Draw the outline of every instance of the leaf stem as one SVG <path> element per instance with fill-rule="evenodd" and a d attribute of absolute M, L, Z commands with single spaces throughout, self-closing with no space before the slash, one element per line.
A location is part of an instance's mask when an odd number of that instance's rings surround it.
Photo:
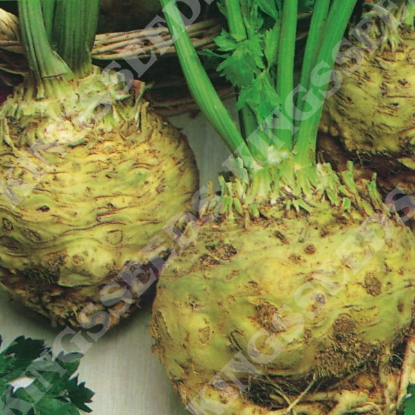
<path fill-rule="evenodd" d="M 413 31 L 414 29 L 415 21 L 414 23 L 415 10 L 414 3 L 410 1 L 406 3 L 406 9 L 404 17 L 404 23 L 411 27 L 412 29 Z"/>
<path fill-rule="evenodd" d="M 348 23 L 351 17 L 357 0 L 334 0 L 329 12 L 327 23 L 324 28 L 322 44 L 317 57 L 315 66 L 311 68 L 306 67 L 301 76 L 302 79 L 309 79 L 309 87 L 306 95 L 313 101 L 311 112 L 301 114 L 294 150 L 294 161 L 302 167 L 316 164 L 316 145 L 318 126 L 322 112 L 326 93 L 330 81 L 335 59 L 339 50 L 342 37 L 345 32 Z M 318 25 L 315 25 L 313 30 L 318 30 Z M 312 32 L 309 36 L 315 36 Z"/>
<path fill-rule="evenodd" d="M 65 61 L 74 73 L 76 77 L 81 78 L 87 75 L 91 72 L 91 58 L 90 54 L 95 38 L 99 12 L 99 4 L 100 0 L 57 0 L 57 4 L 53 32 L 53 41 L 56 46 L 56 50 Z"/>
<path fill-rule="evenodd" d="M 304 55 L 300 81 L 299 83 L 300 87 L 297 96 L 297 106 L 295 120 L 301 120 L 301 115 L 304 111 L 305 103 L 304 97 L 309 87 L 311 70 L 316 64 L 317 55 L 323 39 L 324 29 L 327 19 L 330 4 L 330 0 L 316 0 L 312 15 L 311 22 Z"/>
<path fill-rule="evenodd" d="M 281 106 L 280 110 L 281 114 L 277 123 L 278 137 L 282 143 L 280 150 L 287 150 L 291 151 L 293 144 L 293 134 L 294 104 L 292 98 L 292 92 L 294 88 L 294 62 L 296 39 L 297 18 L 298 6 L 298 0 L 289 0 L 284 2 L 279 42 L 276 89 L 281 99 Z"/>
<path fill-rule="evenodd" d="M 48 37 L 43 18 L 43 13 L 50 17 L 50 8 L 54 3 L 49 1 L 44 3 L 40 0 L 19 0 L 18 4 L 19 8 L 19 16 L 21 24 L 22 41 L 25 57 L 27 58 L 32 77 L 37 87 L 37 94 L 39 98 L 49 93 L 53 94 L 57 91 L 53 91 L 57 85 L 52 85 L 54 80 L 72 76 L 72 72 L 63 60 L 51 48 Z M 48 16 L 48 26 L 51 20 Z"/>
<path fill-rule="evenodd" d="M 56 4 L 57 0 L 42 0 L 41 5 L 43 17 L 44 24 L 45 28 L 50 44 L 52 44 L 52 37 L 54 20 Z"/>
<path fill-rule="evenodd" d="M 175 0 L 161 0 L 161 3 L 171 35 L 175 45 L 181 66 L 187 82 L 189 89 L 197 103 L 213 127 L 222 138 L 229 149 L 233 152 L 235 156 L 240 156 L 248 169 L 255 169 L 257 164 L 254 158 L 242 136 L 238 130 L 228 111 L 220 99 L 199 59 L 187 32 Z"/>
<path fill-rule="evenodd" d="M 230 35 L 234 38 L 236 42 L 244 41 L 249 37 L 244 23 L 244 19 L 239 0 L 224 0 L 225 5 L 226 7 L 229 30 Z M 242 135 L 245 140 L 252 135 L 258 127 L 257 121 L 254 113 L 249 106 L 245 104 L 239 112 L 239 117 Z M 260 154 L 256 154 L 256 147 L 250 146 L 248 141 L 248 146 L 254 157 L 258 156 Z M 238 90 L 235 92 L 238 94 Z"/>
<path fill-rule="evenodd" d="M 240 5 L 239 0 L 225 0 L 226 9 L 227 13 L 227 19 L 230 33 L 238 42 L 247 38 L 247 33 L 245 27 L 242 13 Z"/>

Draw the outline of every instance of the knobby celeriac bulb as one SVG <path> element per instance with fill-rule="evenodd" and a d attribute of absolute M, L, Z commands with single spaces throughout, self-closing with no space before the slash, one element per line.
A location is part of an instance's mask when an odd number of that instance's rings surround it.
<path fill-rule="evenodd" d="M 325 134 L 318 142 L 323 159 L 333 164 L 337 169 L 342 170 L 349 159 L 355 161 L 356 169 L 360 169 L 362 175 L 369 177 L 375 172 L 384 195 L 397 187 L 409 194 L 413 194 L 415 190 L 414 164 L 413 157 L 415 149 L 415 131 L 413 127 L 415 100 L 414 86 L 415 78 L 412 69 L 415 40 L 412 5 L 408 2 L 399 1 L 383 8 L 378 5 L 365 5 L 370 8 L 361 18 L 360 23 L 365 23 L 364 29 L 358 25 L 350 30 L 337 58 L 332 78 L 334 93 L 325 101 L 319 129 Z"/>
<path fill-rule="evenodd" d="M 380 198 L 373 186 L 360 188 L 346 179 L 343 184 L 336 183 L 341 193 L 355 194 L 355 203 L 345 210 L 345 199 L 337 206 L 314 191 L 313 195 L 305 198 L 309 212 L 293 209 L 295 197 L 285 182 L 281 184 L 281 197 L 274 206 L 261 206 L 261 216 L 254 220 L 248 219 L 248 208 L 242 217 L 209 216 L 201 219 L 200 229 L 191 246 L 163 272 L 158 283 L 151 328 L 155 343 L 154 349 L 185 404 L 196 415 L 219 413 L 225 415 L 281 414 L 292 413 L 314 415 L 342 415 L 381 407 L 386 413 L 393 413 L 402 394 L 399 383 L 400 373 L 411 369 L 393 359 L 397 348 L 411 332 L 415 283 L 413 271 L 415 250 L 414 237 L 410 230 L 379 203 Z"/>
<path fill-rule="evenodd" d="M 115 324 L 121 315 L 116 310 L 130 301 L 126 317 L 135 307 L 138 298 L 125 297 L 123 302 L 122 287 L 128 286 L 120 274 L 127 264 L 143 264 L 160 255 L 168 256 L 170 247 L 166 242 L 158 250 L 146 247 L 160 230 L 191 207 L 191 198 L 197 188 L 197 170 L 192 152 L 185 138 L 178 130 L 154 113 L 142 97 L 144 85 L 137 82 L 134 90 L 129 91 L 118 75 L 95 68 L 90 75 L 80 80 L 71 81 L 65 94 L 55 98 L 37 99 L 30 87 L 18 86 L 1 108 L 0 145 L 1 175 L 0 284 L 11 296 L 50 319 L 55 324 L 79 325 L 100 310 L 110 310 L 109 326 Z M 110 283 L 119 283 L 115 289 L 104 289 Z M 135 287 L 127 287 L 134 295 Z"/>

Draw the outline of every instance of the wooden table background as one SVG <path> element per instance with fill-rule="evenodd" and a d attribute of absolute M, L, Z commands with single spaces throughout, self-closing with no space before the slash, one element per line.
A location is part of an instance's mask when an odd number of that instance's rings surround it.
<path fill-rule="evenodd" d="M 148 304 L 117 327 L 111 330 L 94 343 L 88 343 L 89 349 L 83 348 L 85 352 L 78 372 L 80 381 L 85 381 L 87 386 L 96 392 L 91 405 L 93 415 L 185 415 L 189 413 L 181 402 L 177 394 L 172 388 L 163 368 L 151 350 L 152 341 L 148 327 L 152 307 Z M 172 123 L 181 128 L 194 150 L 200 171 L 200 181 L 201 185 L 215 179 L 229 153 L 202 115 L 191 118 L 186 114 L 171 118 Z M 16 302 L 10 302 L 4 293 L 0 293 L 0 332 L 5 346 L 18 336 L 23 335 L 28 337 L 45 339 L 47 345 L 52 347 L 63 328 L 51 328 L 46 320 Z M 64 351 L 79 350 L 74 343 L 74 336 L 66 335 L 64 345 Z M 57 353 L 63 348 L 53 346 L 53 351 Z M 227 101 L 228 108 L 233 108 L 233 102 Z"/>

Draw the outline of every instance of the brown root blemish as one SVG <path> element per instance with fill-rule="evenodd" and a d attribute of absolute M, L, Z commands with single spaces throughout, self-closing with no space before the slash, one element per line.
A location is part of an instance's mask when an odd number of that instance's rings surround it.
<path fill-rule="evenodd" d="M 312 330 L 308 328 L 307 327 L 304 331 L 304 341 L 307 346 L 309 340 L 313 337 L 312 332 Z"/>
<path fill-rule="evenodd" d="M 304 250 L 306 254 L 312 255 L 313 254 L 316 252 L 316 248 L 315 245 L 311 244 L 309 244 Z"/>
<path fill-rule="evenodd" d="M 279 314 L 278 309 L 276 306 L 266 301 L 264 301 L 254 306 L 257 313 L 257 317 L 259 322 L 267 331 L 271 333 L 282 332 L 286 330 L 287 328 L 283 320 Z"/>
<path fill-rule="evenodd" d="M 392 268 L 385 262 L 384 261 L 385 271 L 389 273 L 392 272 Z"/>
<path fill-rule="evenodd" d="M 211 327 L 207 326 L 202 329 L 199 329 L 198 334 L 199 341 L 203 344 L 207 344 L 209 342 L 210 336 L 210 328 Z"/>
<path fill-rule="evenodd" d="M 376 296 L 380 295 L 382 292 L 382 284 L 378 279 L 373 273 L 367 273 L 364 280 L 364 284 L 363 285 L 366 291 L 369 295 Z"/>
<path fill-rule="evenodd" d="M 288 244 L 289 242 L 285 235 L 281 232 L 280 231 L 276 231 L 274 235 L 284 244 Z"/>
<path fill-rule="evenodd" d="M 323 239 L 324 238 L 329 235 L 330 232 L 329 231 L 327 227 L 325 226 L 321 229 L 320 234 L 320 235 Z"/>
<path fill-rule="evenodd" d="M 237 254 L 237 250 L 235 249 L 233 245 L 221 242 L 218 243 L 213 245 L 207 245 L 206 248 L 214 257 L 219 259 L 220 260 L 225 260 L 227 261 Z"/>
<path fill-rule="evenodd" d="M 219 265 L 220 263 L 220 261 L 219 261 L 208 254 L 203 254 L 200 258 L 200 262 L 204 265 L 212 266 L 215 265 Z"/>
<path fill-rule="evenodd" d="M 289 258 L 291 261 L 297 264 L 301 262 L 301 256 L 293 253 L 293 254 L 290 255 Z"/>
<path fill-rule="evenodd" d="M 343 342 L 349 342 L 356 332 L 357 325 L 355 321 L 347 314 L 340 314 L 336 319 L 333 325 L 333 330 L 334 336 L 338 341 Z"/>
<path fill-rule="evenodd" d="M 376 365 L 379 363 L 379 357 L 385 354 L 382 345 L 378 344 L 372 344 L 363 342 L 356 338 L 356 336 L 352 336 L 346 341 L 340 341 L 331 345 L 327 348 L 320 351 L 315 358 L 315 363 L 314 376 L 320 379 L 330 377 L 341 377 L 351 373 L 358 368 L 363 366 L 369 362 Z"/>

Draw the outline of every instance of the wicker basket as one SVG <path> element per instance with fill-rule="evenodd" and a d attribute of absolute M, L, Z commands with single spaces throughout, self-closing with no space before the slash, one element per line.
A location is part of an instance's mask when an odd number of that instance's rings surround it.
<path fill-rule="evenodd" d="M 158 112 L 167 115 L 172 115 L 196 110 L 197 107 L 189 93 L 177 60 L 174 46 L 167 28 L 163 27 L 155 27 L 125 32 L 97 34 L 92 54 L 94 63 L 104 68 L 116 61 L 119 67 L 124 67 L 134 72 L 127 62 L 132 59 L 137 58 L 144 63 L 151 59 L 155 61 L 147 71 L 139 76 L 140 80 L 152 85 L 147 92 L 147 97 Z M 12 14 L 0 9 L 0 84 L 13 86 L 21 82 L 23 77 L 28 71 L 28 66 L 24 56 L 20 39 L 18 18 Z M 213 18 L 194 23 L 188 27 L 188 32 L 197 51 L 214 47 L 214 38 L 220 33 L 221 27 L 218 18 Z M 225 98 L 233 94 L 232 87 L 212 71 L 210 75 L 220 96 Z"/>
<path fill-rule="evenodd" d="M 166 27 L 154 27 L 124 32 L 97 34 L 92 53 L 94 63 L 104 68 L 116 61 L 118 68 L 124 68 L 134 72 L 128 62 L 138 58 L 143 64 L 150 60 L 155 61 L 148 70 L 136 77 L 152 86 L 147 90 L 147 97 L 152 103 L 155 110 L 164 115 L 174 115 L 186 112 L 197 111 L 197 106 L 194 102 L 188 90 L 180 68 L 170 34 Z M 0 8 L 0 84 L 13 86 L 21 82 L 23 77 L 28 71 L 28 66 L 24 56 L 20 39 L 18 17 Z M 214 16 L 213 18 L 203 19 L 188 26 L 188 32 L 197 51 L 215 48 L 214 38 L 221 32 L 220 16 Z M 233 88 L 213 70 L 207 71 L 219 95 L 224 99 L 233 95 Z M 301 22 L 306 22 L 299 26 L 298 40 L 306 38 L 309 14 L 299 16 Z"/>

